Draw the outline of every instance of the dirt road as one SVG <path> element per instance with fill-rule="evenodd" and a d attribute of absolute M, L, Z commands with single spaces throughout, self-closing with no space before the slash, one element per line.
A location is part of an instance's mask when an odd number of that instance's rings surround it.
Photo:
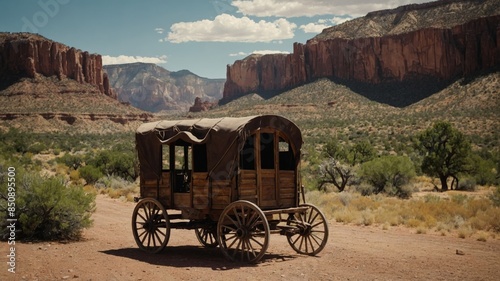
<path fill-rule="evenodd" d="M 230 262 L 225 259 L 219 249 L 209 249 L 201 247 L 192 230 L 172 230 L 170 240 L 165 251 L 155 255 L 142 252 L 135 244 L 131 230 L 131 215 L 135 204 L 97 196 L 97 210 L 94 216 L 94 226 L 84 233 L 84 241 L 73 243 L 16 243 L 16 274 L 8 273 L 6 264 L 8 251 L 8 244 L 3 241 L 0 250 L 4 261 L 0 273 L 0 280 L 200 280 L 397 280 L 499 280 L 500 268 L 500 239 L 491 239 L 482 243 L 471 238 L 461 239 L 456 237 L 433 234 L 414 234 L 411 229 L 395 228 L 384 230 L 379 227 L 348 226 L 330 222 L 330 237 L 327 247 L 316 257 L 297 255 L 288 244 L 284 236 L 272 235 L 267 253 L 258 265 L 250 265 Z M 458 255 L 457 250 L 462 251 L 463 255 Z"/>

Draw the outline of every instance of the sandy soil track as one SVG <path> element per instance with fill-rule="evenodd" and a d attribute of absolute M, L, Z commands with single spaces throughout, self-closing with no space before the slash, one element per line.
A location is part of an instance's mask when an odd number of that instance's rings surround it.
<path fill-rule="evenodd" d="M 7 243 L 3 242 L 0 251 L 4 260 L 0 274 L 0 280 L 487 280 L 498 280 L 500 272 L 500 240 L 494 238 L 482 243 L 471 238 L 463 239 L 455 237 L 430 234 L 414 234 L 411 229 L 399 228 L 384 230 L 378 227 L 349 226 L 330 222 L 330 237 L 327 247 L 316 257 L 297 255 L 288 244 L 284 236 L 272 235 L 267 253 L 258 265 L 241 264 L 227 261 L 218 248 L 212 249 L 203 248 L 196 239 L 194 231 L 173 229 L 166 250 L 156 255 L 144 253 L 135 244 L 131 230 L 131 219 L 134 203 L 123 202 L 98 195 L 96 212 L 93 216 L 95 225 L 84 233 L 84 241 L 72 243 L 16 243 L 17 262 L 15 275 L 7 271 Z M 457 255 L 456 250 L 463 251 L 464 255 Z"/>

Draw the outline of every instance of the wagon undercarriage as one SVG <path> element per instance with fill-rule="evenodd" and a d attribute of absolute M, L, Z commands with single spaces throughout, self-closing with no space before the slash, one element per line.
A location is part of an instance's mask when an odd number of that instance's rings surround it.
<path fill-rule="evenodd" d="M 253 203 L 242 200 L 231 203 L 225 208 L 217 221 L 209 220 L 189 220 L 183 219 L 181 214 L 169 214 L 161 204 L 155 199 L 147 198 L 140 201 L 136 206 L 133 213 L 132 226 L 135 240 L 141 249 L 153 253 L 158 253 L 166 247 L 170 236 L 171 229 L 193 229 L 200 243 L 206 247 L 220 247 L 224 255 L 231 260 L 255 263 L 262 259 L 268 247 L 271 234 L 285 235 L 290 246 L 298 253 L 308 255 L 316 255 L 324 248 L 328 239 L 328 225 L 322 212 L 313 205 L 307 204 L 292 208 L 267 210 L 262 210 Z"/>

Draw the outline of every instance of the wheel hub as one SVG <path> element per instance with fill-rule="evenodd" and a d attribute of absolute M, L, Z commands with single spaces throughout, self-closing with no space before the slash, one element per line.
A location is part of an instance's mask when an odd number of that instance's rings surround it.
<path fill-rule="evenodd" d="M 301 225 L 299 232 L 301 236 L 307 236 L 311 234 L 312 230 L 312 229 L 311 225 L 307 224 L 303 225 Z"/>
<path fill-rule="evenodd" d="M 236 232 L 236 236 L 241 239 L 246 238 L 248 235 L 249 231 L 245 228 L 238 228 Z"/>
<path fill-rule="evenodd" d="M 144 229 L 149 233 L 151 233 L 155 231 L 155 226 L 153 221 L 146 221 L 143 226 Z"/>

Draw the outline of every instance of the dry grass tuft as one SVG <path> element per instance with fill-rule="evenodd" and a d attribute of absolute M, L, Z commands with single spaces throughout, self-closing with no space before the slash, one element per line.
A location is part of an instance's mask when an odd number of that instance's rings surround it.
<path fill-rule="evenodd" d="M 373 225 L 380 225 L 383 229 L 387 229 L 391 226 L 403 226 L 416 229 L 416 233 L 425 234 L 432 230 L 444 236 L 454 233 L 459 237 L 464 238 L 476 235 L 481 242 L 489 236 L 483 233 L 493 234 L 500 232 L 500 208 L 494 206 L 491 200 L 485 196 L 481 196 L 475 193 L 456 193 L 450 192 L 448 196 L 429 194 L 407 200 L 379 195 L 363 196 L 357 192 L 328 193 L 317 191 L 306 192 L 306 201 L 318 206 L 327 216 L 345 224 L 352 224 L 368 226 Z"/>

